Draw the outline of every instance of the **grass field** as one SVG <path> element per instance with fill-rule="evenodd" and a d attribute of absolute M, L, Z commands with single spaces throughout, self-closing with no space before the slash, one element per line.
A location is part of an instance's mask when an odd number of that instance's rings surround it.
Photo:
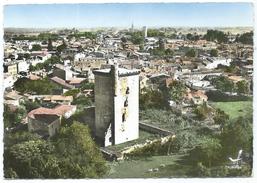
<path fill-rule="evenodd" d="M 146 159 L 143 158 L 138 160 L 126 160 L 118 162 L 109 162 L 110 170 L 109 174 L 104 177 L 105 178 L 159 178 L 164 177 L 162 178 L 169 177 L 186 177 L 186 172 L 192 168 L 191 166 L 187 165 L 176 164 L 178 163 L 176 162 L 182 159 L 183 159 L 184 155 L 172 155 L 168 156 L 153 156 Z M 150 169 L 155 169 L 153 168 L 158 168 L 159 170 L 155 172 L 153 171 L 154 172 L 147 171 Z"/>
<path fill-rule="evenodd" d="M 253 102 L 251 101 L 237 101 L 235 102 L 213 102 L 211 105 L 216 108 L 218 108 L 222 110 L 230 116 L 230 119 L 234 119 L 240 116 L 253 115 Z"/>

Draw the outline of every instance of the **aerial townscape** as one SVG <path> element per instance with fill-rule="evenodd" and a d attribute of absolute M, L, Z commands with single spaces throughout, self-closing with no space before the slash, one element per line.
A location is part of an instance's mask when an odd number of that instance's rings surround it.
<path fill-rule="evenodd" d="M 250 177 L 252 173 L 253 149 L 252 143 L 253 137 L 252 127 L 253 119 L 253 27 L 162 27 L 138 26 L 132 22 L 127 28 L 112 27 L 92 28 L 4 28 L 4 35 L 3 83 L 4 97 L 4 177 L 8 179 L 31 178 L 155 178 L 198 177 Z"/>

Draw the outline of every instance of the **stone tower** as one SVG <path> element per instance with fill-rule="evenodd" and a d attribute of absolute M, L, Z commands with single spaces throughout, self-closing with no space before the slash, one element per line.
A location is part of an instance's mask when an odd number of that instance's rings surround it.
<path fill-rule="evenodd" d="M 110 69 L 94 70 L 95 80 L 95 129 L 94 129 L 96 138 L 100 140 L 104 146 L 119 144 L 128 141 L 133 140 L 138 138 L 139 134 L 139 70 L 130 70 L 122 68 L 118 68 L 118 64 L 113 64 Z"/>

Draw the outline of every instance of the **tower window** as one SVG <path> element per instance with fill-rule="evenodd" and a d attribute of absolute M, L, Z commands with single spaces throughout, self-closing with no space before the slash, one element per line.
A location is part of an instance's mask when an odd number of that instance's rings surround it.
<path fill-rule="evenodd" d="M 124 107 L 127 107 L 128 105 L 128 100 L 127 97 L 124 103 Z"/>
<path fill-rule="evenodd" d="M 126 117 L 124 112 L 122 115 L 122 122 L 125 122 L 126 118 L 125 120 Z"/>
<path fill-rule="evenodd" d="M 126 92 L 126 94 L 129 94 L 129 87 L 127 87 Z"/>

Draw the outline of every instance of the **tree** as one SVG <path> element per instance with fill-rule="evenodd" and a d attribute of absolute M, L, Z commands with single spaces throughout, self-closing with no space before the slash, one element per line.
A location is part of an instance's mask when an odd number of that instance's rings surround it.
<path fill-rule="evenodd" d="M 53 50 L 52 41 L 51 39 L 48 39 L 48 48 L 47 46 L 48 50 L 48 51 L 52 51 Z"/>
<path fill-rule="evenodd" d="M 148 29 L 147 32 L 148 37 L 164 37 L 165 36 L 164 32 L 162 32 L 157 29 Z"/>
<path fill-rule="evenodd" d="M 50 165 L 50 161 L 53 161 L 54 157 L 50 155 L 53 153 L 53 146 L 49 143 L 42 140 L 37 140 L 33 141 L 28 141 L 14 145 L 5 151 L 4 156 L 4 166 L 7 170 L 11 168 L 18 176 L 20 178 L 50 178 L 48 177 L 57 178 L 59 169 L 55 173 L 53 168 L 51 168 L 53 162 L 51 162 L 51 166 L 48 165 Z M 52 175 L 56 175 L 57 177 L 52 177 Z M 7 175 L 4 176 L 8 179 Z M 56 158 L 55 161 L 57 161 Z"/>
<path fill-rule="evenodd" d="M 64 43 L 58 46 L 57 47 L 57 51 L 59 54 L 64 51 L 67 47 L 66 43 L 65 42 L 65 41 L 62 42 Z"/>
<path fill-rule="evenodd" d="M 227 78 L 228 77 L 223 76 L 219 76 L 219 77 L 212 79 L 211 83 L 212 81 L 212 83 L 215 87 L 216 88 L 224 92 L 231 92 L 235 90 L 235 88 L 234 83 Z"/>
<path fill-rule="evenodd" d="M 106 173 L 108 169 L 100 151 L 92 139 L 88 127 L 78 122 L 74 122 L 70 127 L 63 127 L 58 135 L 52 139 L 46 141 L 38 138 L 32 134 L 28 133 L 20 133 L 10 134 L 5 137 L 5 141 L 4 158 L 4 170 L 6 178 L 13 178 L 17 177 L 22 178 L 97 178 L 102 176 Z"/>
<path fill-rule="evenodd" d="M 12 110 L 11 109 L 8 105 L 5 104 L 4 107 L 4 111 L 3 115 L 4 119 L 4 128 L 7 129 L 5 128 L 10 128 L 14 127 L 21 122 L 21 121 L 25 116 L 26 110 L 20 107 L 16 108 L 18 109 Z"/>
<path fill-rule="evenodd" d="M 165 50 L 165 55 L 168 56 L 173 56 L 174 55 L 174 51 L 172 51 L 172 50 L 168 48 L 168 49 Z"/>
<path fill-rule="evenodd" d="M 228 122 L 229 118 L 229 115 L 227 114 L 223 111 L 219 109 L 216 109 L 214 118 L 213 118 L 215 123 L 221 126 L 221 130 L 223 130 L 224 125 Z"/>
<path fill-rule="evenodd" d="M 133 44 L 135 44 L 140 45 L 144 43 L 144 39 L 143 35 L 141 31 L 136 32 L 130 33 L 131 34 L 131 38 L 130 39 Z"/>
<path fill-rule="evenodd" d="M 41 106 L 39 102 L 37 100 L 33 102 L 28 100 L 25 100 L 23 103 L 23 104 L 25 107 L 27 112 L 29 112 L 35 109 L 40 107 Z"/>
<path fill-rule="evenodd" d="M 225 124 L 224 128 L 221 134 L 221 141 L 223 148 L 223 153 L 225 157 L 230 156 L 235 156 L 237 155 L 239 150 L 242 149 L 246 152 L 252 153 L 252 141 L 253 137 L 252 124 L 252 117 L 249 118 L 245 117 L 239 117 L 238 119 L 232 120 Z"/>
<path fill-rule="evenodd" d="M 210 52 L 210 56 L 213 57 L 217 57 L 218 55 L 218 50 L 216 49 L 212 49 Z"/>
<path fill-rule="evenodd" d="M 86 80 L 81 83 L 81 88 L 80 86 L 81 90 L 90 89 L 94 89 L 94 83 L 87 82 Z"/>
<path fill-rule="evenodd" d="M 249 86 L 247 81 L 243 80 L 236 83 L 237 92 L 241 94 L 245 94 L 249 93 Z"/>
<path fill-rule="evenodd" d="M 166 101 L 162 92 L 158 91 L 159 90 L 144 89 L 144 92 L 140 94 L 139 99 L 139 105 L 140 109 L 155 108 L 163 109 L 164 108 L 167 106 Z"/>
<path fill-rule="evenodd" d="M 190 159 L 196 163 L 198 162 L 202 162 L 203 165 L 209 167 L 210 167 L 215 164 L 219 164 L 220 162 L 220 154 L 222 147 L 220 143 L 220 140 L 216 138 L 206 137 L 202 137 L 202 138 L 198 146 L 197 146 L 192 150 L 191 150 L 189 155 Z"/>
<path fill-rule="evenodd" d="M 58 84 L 53 83 L 48 79 L 47 78 L 39 80 L 31 80 L 27 78 L 19 78 L 14 84 L 14 89 L 22 93 L 34 93 L 38 95 L 43 95 L 52 94 L 52 91 L 60 86 L 56 85 Z"/>
<path fill-rule="evenodd" d="M 24 56 L 25 59 L 29 59 L 31 55 L 29 53 L 25 53 Z"/>
<path fill-rule="evenodd" d="M 85 96 L 85 95 L 81 95 L 77 97 L 73 100 L 72 104 L 75 105 L 82 105 L 83 107 L 87 106 L 91 106 L 93 103 L 92 99 L 88 97 Z"/>
<path fill-rule="evenodd" d="M 196 51 L 194 49 L 190 49 L 186 52 L 186 56 L 189 57 L 196 57 Z"/>
<path fill-rule="evenodd" d="M 32 45 L 32 47 L 31 51 L 40 51 L 42 49 L 40 45 L 39 44 L 36 44 Z"/>
<path fill-rule="evenodd" d="M 73 98 L 76 98 L 80 91 L 78 90 L 80 89 L 75 88 L 77 89 L 72 89 L 64 93 L 64 96 L 73 96 Z"/>
<path fill-rule="evenodd" d="M 168 88 L 169 96 L 170 99 L 178 103 L 178 102 L 182 102 L 183 99 L 186 92 L 186 88 L 185 84 L 179 81 L 175 81 L 171 83 Z"/>
<path fill-rule="evenodd" d="M 205 120 L 209 115 L 211 111 L 211 109 L 207 104 L 205 101 L 202 105 L 196 106 L 196 109 L 195 107 L 194 112 L 199 120 Z"/>
<path fill-rule="evenodd" d="M 207 32 L 204 36 L 204 40 L 205 39 L 208 41 L 218 41 L 220 43 L 226 43 L 228 41 L 228 37 L 224 32 L 216 30 L 207 30 Z"/>
<path fill-rule="evenodd" d="M 61 163 L 60 167 L 62 171 L 63 178 L 85 178 L 87 177 L 92 178 L 101 177 L 107 172 L 107 168 L 104 160 L 101 153 L 92 139 L 90 135 L 90 132 L 88 127 L 80 123 L 75 121 L 70 127 L 63 127 L 60 131 L 55 143 L 56 145 L 56 151 L 59 159 Z"/>
<path fill-rule="evenodd" d="M 240 42 L 244 44 L 248 44 L 252 45 L 253 43 L 253 31 L 245 33 L 244 33 L 240 35 L 237 36 L 236 41 L 236 42 Z"/>

